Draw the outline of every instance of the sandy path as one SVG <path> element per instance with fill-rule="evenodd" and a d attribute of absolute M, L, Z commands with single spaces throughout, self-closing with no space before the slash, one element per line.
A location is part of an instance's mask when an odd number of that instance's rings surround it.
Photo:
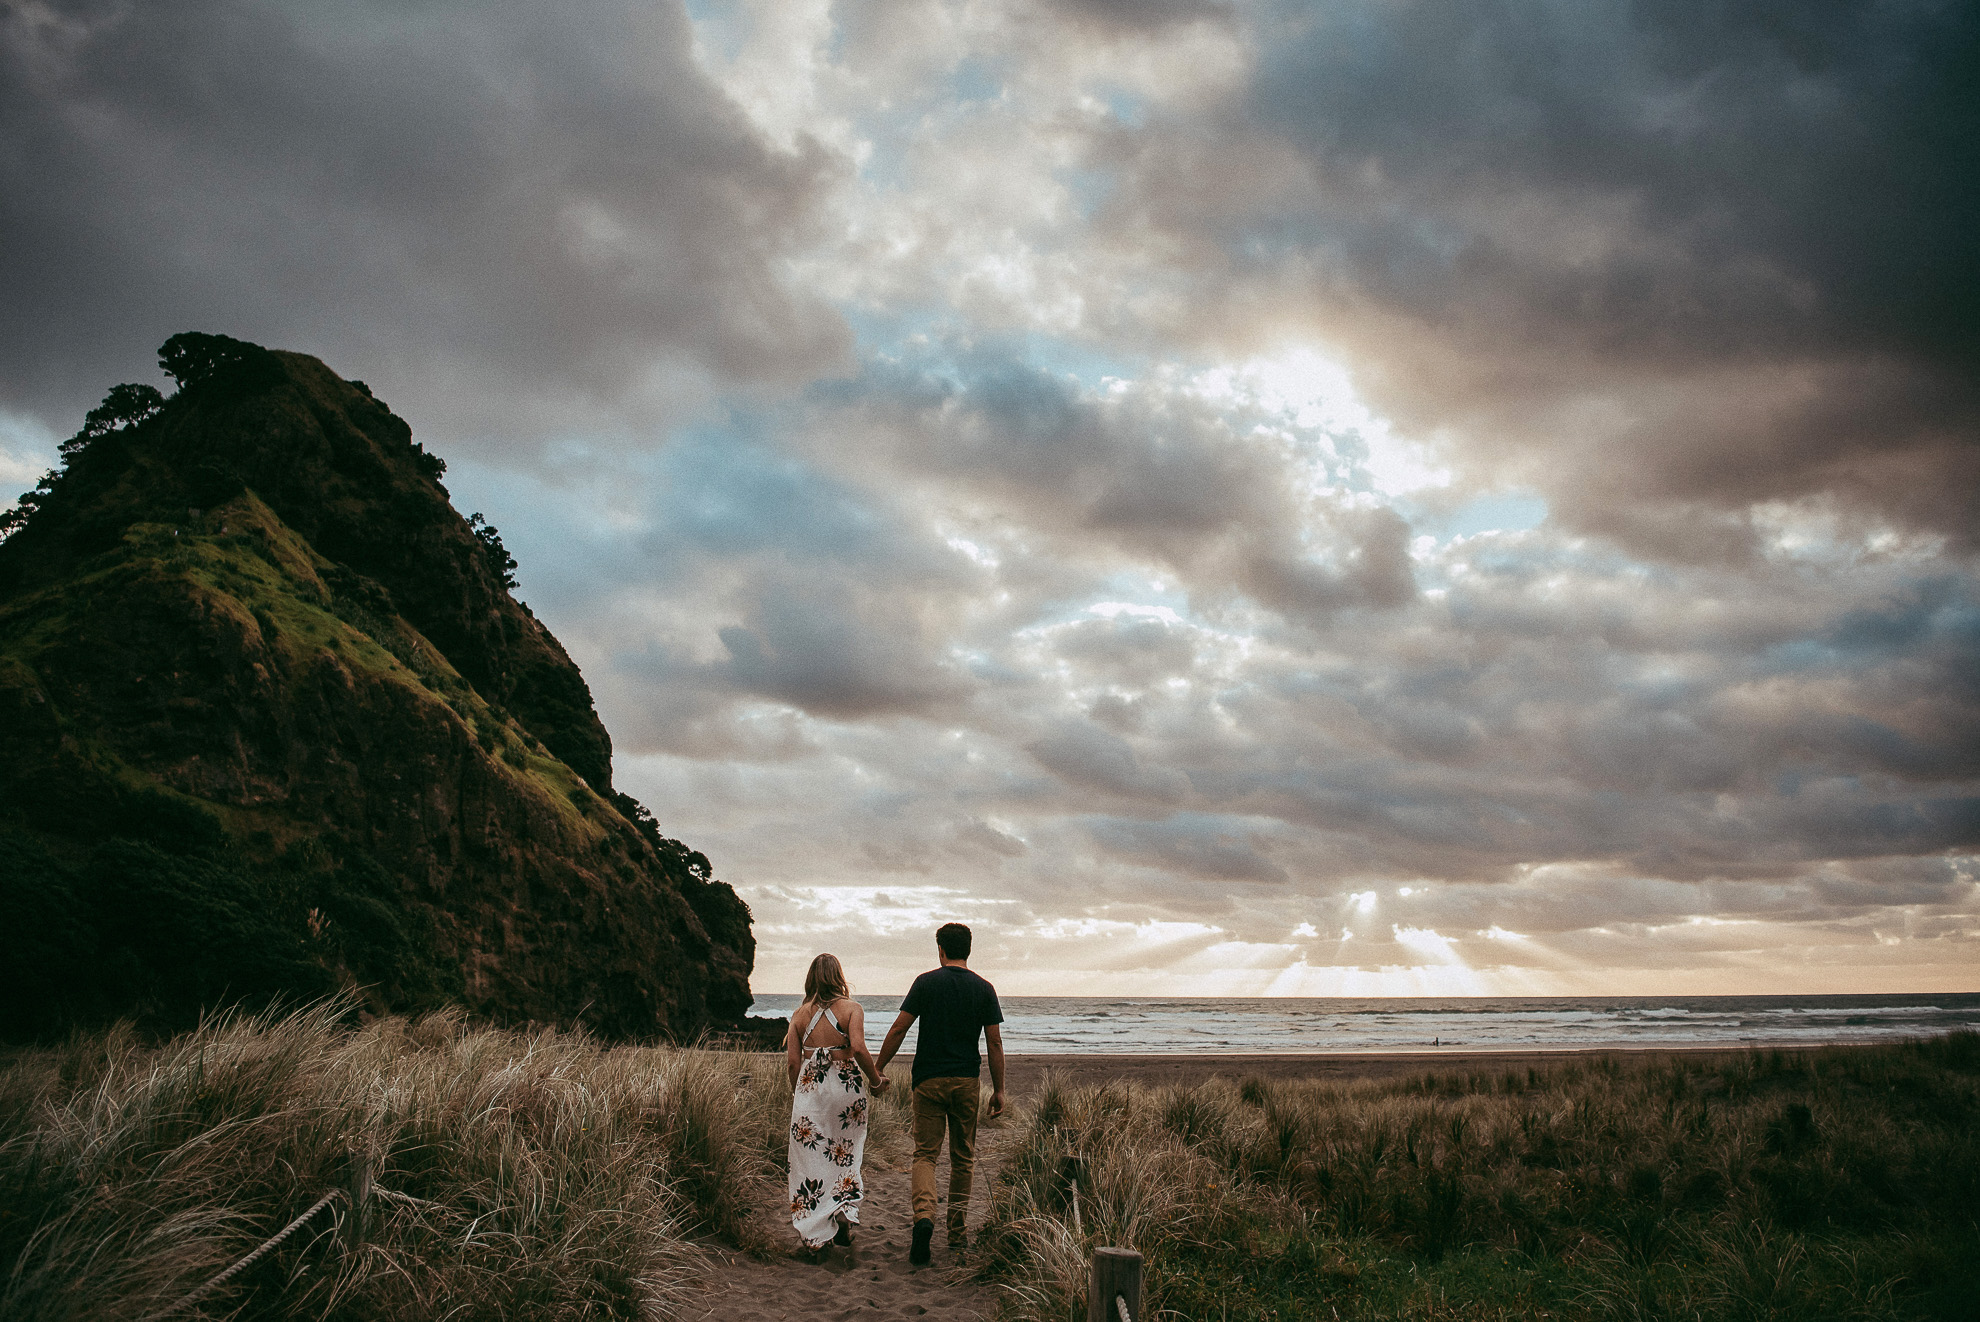
<path fill-rule="evenodd" d="M 789 1255 L 798 1242 L 789 1227 L 780 1186 L 760 1211 L 765 1223 L 783 1231 L 778 1243 L 788 1249 L 770 1261 L 757 1261 L 732 1250 L 713 1248 L 697 1294 L 679 1315 L 694 1322 L 851 1322 L 862 1319 L 994 1319 L 998 1307 L 999 1291 L 961 1280 L 961 1266 L 945 1247 L 939 1219 L 930 1266 L 914 1268 L 907 1261 L 911 1224 L 910 1187 L 905 1156 L 894 1169 L 869 1157 L 865 1166 L 868 1191 L 852 1249 L 830 1248 L 822 1264 Z M 998 1130 L 986 1125 L 979 1133 L 979 1155 L 969 1218 L 973 1234 L 987 1209 L 997 1163 Z M 946 1164 L 939 1179 L 946 1188 Z"/>

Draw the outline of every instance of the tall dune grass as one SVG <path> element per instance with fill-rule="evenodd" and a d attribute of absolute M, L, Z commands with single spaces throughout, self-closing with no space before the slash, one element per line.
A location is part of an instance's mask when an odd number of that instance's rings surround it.
<path fill-rule="evenodd" d="M 286 1015 L 222 1016 L 160 1046 L 143 1045 L 127 1029 L 16 1055 L 0 1074 L 0 1316 L 21 1322 L 144 1318 L 186 1296 L 346 1179 L 348 1153 L 363 1154 L 377 1174 L 365 1243 L 352 1249 L 345 1200 L 183 1317 L 377 1319 L 461 1317 L 636 1318 L 670 1316 L 682 1296 L 700 1234 L 761 1248 L 775 1233 L 749 1216 L 766 1183 L 780 1181 L 789 1098 L 781 1058 L 687 1049 L 604 1048 L 582 1035 L 477 1028 L 448 1013 L 351 1029 L 340 1022 L 345 1008 L 333 1004 Z M 875 1146 L 900 1145 L 899 1105 L 875 1107 Z"/>
<path fill-rule="evenodd" d="M 1653 1319 L 1972 1318 L 1980 1252 L 1980 1036 L 1971 1034 L 1888 1048 L 1749 1054 L 1732 1060 L 1570 1063 L 1548 1069 L 1339 1085 L 1217 1080 L 1189 1090 L 1046 1087 L 1007 1154 L 978 1270 L 1010 1284 L 1022 1318 L 1084 1317 L 1088 1254 L 1098 1243 L 1138 1248 L 1149 1258 L 1148 1316 L 1192 1319 L 1406 1317 Z"/>

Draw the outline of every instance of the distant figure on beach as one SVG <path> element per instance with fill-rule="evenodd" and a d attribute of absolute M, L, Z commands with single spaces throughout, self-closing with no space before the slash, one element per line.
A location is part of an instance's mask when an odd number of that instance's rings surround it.
<path fill-rule="evenodd" d="M 940 966 L 916 978 L 884 1041 L 878 1063 L 882 1070 L 900 1049 L 909 1028 L 919 1016 L 922 1024 L 912 1067 L 915 1145 L 910 1175 L 914 1220 L 909 1262 L 918 1266 L 929 1263 L 936 1205 L 936 1163 L 946 1130 L 950 1155 L 947 1233 L 950 1250 L 960 1253 L 966 1249 L 966 1214 L 971 1190 L 979 1101 L 979 1034 L 987 1046 L 993 1090 L 987 1112 L 995 1117 L 1005 1106 L 1005 1064 L 1000 1024 L 1004 1018 L 993 985 L 967 968 L 972 936 L 968 926 L 949 922 L 936 931 Z"/>
<path fill-rule="evenodd" d="M 788 1147 L 790 1207 L 793 1226 L 808 1250 L 822 1250 L 829 1242 L 849 1247 L 863 1197 L 862 1159 L 869 1119 L 868 1094 L 883 1095 L 889 1086 L 865 1045 L 863 1007 L 849 998 L 849 986 L 839 959 L 823 952 L 814 959 L 806 975 L 804 1001 L 791 1016 L 786 1038 L 787 1069 L 794 1089 Z"/>

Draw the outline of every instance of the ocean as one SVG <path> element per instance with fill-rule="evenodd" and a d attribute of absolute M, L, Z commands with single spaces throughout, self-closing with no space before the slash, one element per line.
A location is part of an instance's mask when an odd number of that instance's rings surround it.
<path fill-rule="evenodd" d="M 1980 1028 L 1980 993 L 1889 995 L 1335 999 L 1329 998 L 1180 998 L 1004 997 L 1004 1047 L 1012 1054 L 1410 1052 L 1700 1046 L 1796 1046 L 1891 1041 Z M 899 996 L 861 996 L 867 1015 L 869 1045 L 876 1049 L 899 1007 Z M 784 1017 L 802 1001 L 798 995 L 758 995 L 752 1015 Z"/>

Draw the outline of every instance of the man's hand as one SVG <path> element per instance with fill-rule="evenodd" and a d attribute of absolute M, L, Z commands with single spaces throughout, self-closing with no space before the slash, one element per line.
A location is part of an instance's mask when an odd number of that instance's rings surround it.
<path fill-rule="evenodd" d="M 877 1059 L 877 1070 L 883 1073 L 903 1045 L 906 1034 L 917 1016 L 901 1011 L 887 1033 Z"/>
<path fill-rule="evenodd" d="M 892 1080 L 882 1074 L 873 1084 L 871 1090 L 875 1097 L 885 1095 L 892 1087 Z"/>
<path fill-rule="evenodd" d="M 1005 1102 L 1005 1058 L 1000 1025 L 985 1025 L 984 1034 L 988 1055 L 993 1092 L 988 1112 L 993 1117 L 1003 1113 Z"/>

